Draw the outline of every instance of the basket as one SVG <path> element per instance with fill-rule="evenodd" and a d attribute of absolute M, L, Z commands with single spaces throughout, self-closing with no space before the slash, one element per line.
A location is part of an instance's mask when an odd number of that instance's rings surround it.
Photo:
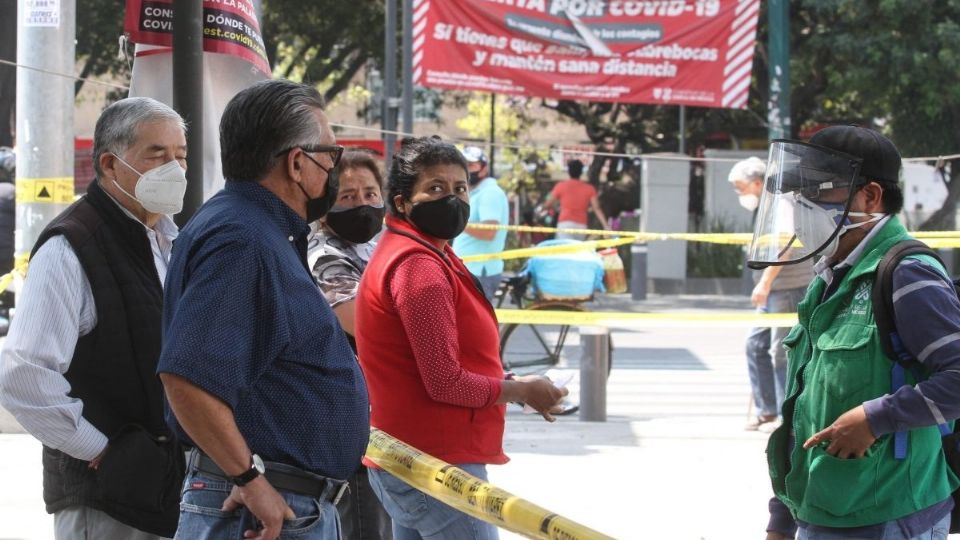
<path fill-rule="evenodd" d="M 592 299 L 594 291 L 604 291 L 604 270 L 601 258 L 592 249 L 570 253 L 536 256 L 529 258 L 526 270 L 530 277 L 532 289 L 538 297 L 548 300 L 585 301 Z M 554 239 L 539 243 L 536 247 L 545 247 L 578 244 L 583 242 L 569 239 Z"/>

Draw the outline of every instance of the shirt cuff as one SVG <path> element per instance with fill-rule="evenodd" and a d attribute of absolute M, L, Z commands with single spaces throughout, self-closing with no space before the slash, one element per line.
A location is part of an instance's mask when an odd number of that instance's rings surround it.
<path fill-rule="evenodd" d="M 86 461 L 90 461 L 97 457 L 106 447 L 108 442 L 108 438 L 87 421 L 81 418 L 78 428 L 74 435 L 64 442 L 58 449 L 74 458 Z"/>
<path fill-rule="evenodd" d="M 490 397 L 484 407 L 489 407 L 496 404 L 502 392 L 502 384 L 505 379 L 494 377 L 489 377 L 487 378 L 490 389 Z"/>
<path fill-rule="evenodd" d="M 863 403 L 867 421 L 873 435 L 877 438 L 895 432 L 896 428 L 886 409 L 886 401 L 893 396 L 885 395 Z"/>

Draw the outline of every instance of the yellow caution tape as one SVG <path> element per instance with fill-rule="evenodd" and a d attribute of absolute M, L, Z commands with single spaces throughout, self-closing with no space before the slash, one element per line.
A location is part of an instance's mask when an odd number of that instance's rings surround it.
<path fill-rule="evenodd" d="M 497 526 L 536 539 L 555 540 L 603 540 L 612 538 L 540 507 L 414 448 L 380 430 L 373 428 L 371 432 L 366 457 L 391 474 L 423 492 L 467 514 Z"/>
<path fill-rule="evenodd" d="M 695 327 L 791 327 L 797 324 L 797 313 L 773 313 L 763 314 L 757 313 L 735 312 L 659 313 L 603 312 L 598 311 L 586 312 L 575 312 L 544 309 L 542 310 L 497 309 L 496 313 L 499 324 L 542 324 L 582 326 L 589 325 L 624 327 Z"/>
<path fill-rule="evenodd" d="M 640 242 L 649 241 L 679 240 L 741 245 L 749 244 L 752 238 L 752 233 L 665 233 L 585 229 L 561 229 L 550 227 L 544 227 L 509 225 L 497 225 L 477 223 L 467 224 L 467 228 L 493 230 L 505 230 L 514 232 L 563 233 L 583 235 L 628 237 Z M 960 238 L 960 232 L 956 235 Z"/>
<path fill-rule="evenodd" d="M 25 278 L 28 266 L 29 257 L 29 253 L 25 254 L 17 255 L 15 259 L 14 269 L 8 273 L 0 277 L 0 293 L 5 292 L 13 283 L 16 276 L 18 275 L 22 278 Z"/>
<path fill-rule="evenodd" d="M 51 177 L 49 178 L 16 178 L 16 204 L 37 203 L 66 204 L 74 202 L 74 177 Z"/>
<path fill-rule="evenodd" d="M 536 256 L 572 253 L 580 251 L 589 251 L 634 243 L 634 238 L 618 238 L 614 239 L 583 242 L 574 244 L 509 250 L 498 253 L 471 255 L 462 257 L 463 262 L 472 262 L 496 259 L 505 259 L 526 258 Z"/>

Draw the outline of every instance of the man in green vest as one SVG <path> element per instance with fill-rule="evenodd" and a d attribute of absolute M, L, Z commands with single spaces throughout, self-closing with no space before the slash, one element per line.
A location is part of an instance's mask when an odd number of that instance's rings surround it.
<path fill-rule="evenodd" d="M 907 373 L 904 384 L 894 384 L 893 362 L 885 356 L 873 316 L 871 292 L 878 264 L 887 251 L 910 236 L 895 215 L 902 209 L 903 195 L 899 185 L 900 155 L 893 143 L 872 129 L 834 125 L 819 132 L 808 142 L 781 141 L 773 142 L 748 265 L 755 268 L 792 264 L 817 258 L 815 278 L 798 308 L 799 323 L 783 341 L 788 355 L 787 392 L 782 408 L 783 425 L 770 436 L 767 452 L 771 479 L 777 499 L 770 504 L 772 517 L 789 513 L 780 524 L 770 522 L 769 538 L 827 539 L 842 538 L 946 538 L 953 503 L 950 495 L 960 484 L 944 460 L 938 426 L 960 417 L 960 303 L 942 265 L 927 256 L 906 257 L 893 272 L 894 323 L 903 346 L 922 366 L 918 381 Z M 782 523 L 795 518 L 798 530 Z"/>

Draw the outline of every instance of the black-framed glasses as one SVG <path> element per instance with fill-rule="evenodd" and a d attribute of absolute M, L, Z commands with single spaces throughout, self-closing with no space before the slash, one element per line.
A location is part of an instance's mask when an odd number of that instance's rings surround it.
<path fill-rule="evenodd" d="M 340 161 L 344 151 L 344 147 L 340 145 L 300 145 L 299 148 L 306 153 L 327 153 L 332 161 L 333 163 L 331 169 L 337 167 Z M 276 156 L 282 155 L 293 149 L 291 147 L 276 154 Z"/>

